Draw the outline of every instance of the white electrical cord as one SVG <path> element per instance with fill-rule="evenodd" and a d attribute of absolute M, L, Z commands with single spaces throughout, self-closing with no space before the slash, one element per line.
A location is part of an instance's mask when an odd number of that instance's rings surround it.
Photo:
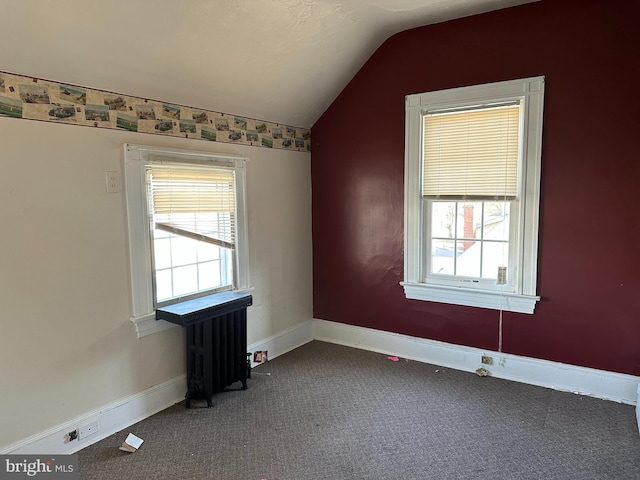
<path fill-rule="evenodd" d="M 503 291 L 504 287 L 507 283 L 507 266 L 499 266 L 497 274 L 496 284 L 500 286 L 500 297 L 501 301 L 499 317 L 498 347 L 498 352 L 502 353 L 503 329 L 503 318 L 504 298 Z M 503 207 L 503 220 L 502 224 L 503 232 L 503 239 L 504 237 L 505 222 L 506 212 L 506 201 Z M 504 249 L 503 252 L 504 255 Z M 503 260 L 504 263 L 504 257 Z"/>
<path fill-rule="evenodd" d="M 498 348 L 498 352 L 502 354 L 502 340 L 503 312 L 502 308 L 500 309 L 499 322 L 499 331 Z"/>
<path fill-rule="evenodd" d="M 502 344 L 503 322 L 503 310 L 504 304 L 503 287 L 507 282 L 507 267 L 502 266 L 498 267 L 497 279 L 496 284 L 500 286 L 500 294 L 501 302 L 499 318 L 499 325 L 498 348 L 498 352 L 502 353 Z"/>

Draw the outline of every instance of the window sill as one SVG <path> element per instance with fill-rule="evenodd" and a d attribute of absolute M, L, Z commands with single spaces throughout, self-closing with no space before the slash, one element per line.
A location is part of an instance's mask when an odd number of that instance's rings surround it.
<path fill-rule="evenodd" d="M 155 310 L 153 312 L 135 317 L 131 317 L 130 321 L 134 324 L 138 338 L 141 338 L 152 334 L 161 332 L 178 326 L 179 325 L 163 320 L 157 320 Z M 241 289 L 233 290 L 233 292 L 242 293 L 247 293 L 255 290 L 254 286 Z"/>
<path fill-rule="evenodd" d="M 130 320 L 135 326 L 138 337 L 139 338 L 173 328 L 179 326 L 163 320 L 156 320 L 156 316 L 155 311 L 145 315 L 130 318 Z"/>
<path fill-rule="evenodd" d="M 534 296 L 510 293 L 505 293 L 490 291 L 483 291 L 454 287 L 430 285 L 418 283 L 401 282 L 400 284 L 403 286 L 406 298 L 411 299 L 475 307 L 529 314 L 533 314 L 536 303 L 540 300 L 540 296 Z"/>

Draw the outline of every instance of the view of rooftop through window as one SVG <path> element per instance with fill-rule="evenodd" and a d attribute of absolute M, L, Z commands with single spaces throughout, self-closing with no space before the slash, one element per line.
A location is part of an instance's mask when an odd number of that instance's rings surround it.
<path fill-rule="evenodd" d="M 431 274 L 451 275 L 490 279 L 496 279 L 498 267 L 508 265 L 509 243 L 509 224 L 510 202 L 501 202 L 479 201 L 475 202 L 457 201 L 440 202 L 433 200 L 431 211 L 431 262 Z"/>

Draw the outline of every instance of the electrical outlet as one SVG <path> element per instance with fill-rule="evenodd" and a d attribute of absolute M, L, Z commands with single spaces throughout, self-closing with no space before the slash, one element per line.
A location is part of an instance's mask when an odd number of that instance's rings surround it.
<path fill-rule="evenodd" d="M 489 356 L 485 355 L 483 355 L 481 360 L 483 364 L 489 365 L 493 365 L 493 358 Z"/>
<path fill-rule="evenodd" d="M 82 427 L 80 427 L 79 432 L 78 439 L 82 440 L 87 437 L 96 434 L 99 430 L 99 423 L 100 422 L 96 421 Z"/>
<path fill-rule="evenodd" d="M 116 171 L 106 171 L 106 191 L 109 193 L 117 193 L 121 191 L 122 187 L 120 172 Z"/>

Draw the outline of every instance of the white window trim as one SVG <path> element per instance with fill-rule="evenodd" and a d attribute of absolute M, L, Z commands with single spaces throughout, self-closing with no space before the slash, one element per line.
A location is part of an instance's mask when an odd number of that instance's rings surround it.
<path fill-rule="evenodd" d="M 406 96 L 405 139 L 405 233 L 404 281 L 400 283 L 404 288 L 405 298 L 532 314 L 540 297 L 536 295 L 537 275 L 538 233 L 542 144 L 542 127 L 544 92 L 544 76 L 410 95 Z M 427 110 L 454 108 L 485 101 L 489 102 L 523 99 L 524 112 L 523 163 L 522 179 L 523 185 L 519 214 L 523 220 L 517 247 L 519 267 L 514 281 L 515 292 L 490 291 L 425 283 L 423 249 L 425 244 L 423 223 L 425 216 L 422 211 L 423 205 L 421 193 L 421 162 L 422 114 Z"/>
<path fill-rule="evenodd" d="M 249 274 L 248 238 L 246 196 L 246 157 L 207 152 L 124 144 L 124 169 L 129 251 L 131 291 L 131 321 L 135 326 L 139 338 L 177 326 L 163 320 L 155 320 L 153 293 L 150 232 L 148 226 L 148 203 L 146 198 L 145 165 L 149 155 L 160 155 L 186 161 L 207 159 L 214 164 L 233 166 L 236 176 L 236 196 L 238 217 L 237 221 L 235 266 L 236 276 L 236 291 L 250 291 Z"/>

